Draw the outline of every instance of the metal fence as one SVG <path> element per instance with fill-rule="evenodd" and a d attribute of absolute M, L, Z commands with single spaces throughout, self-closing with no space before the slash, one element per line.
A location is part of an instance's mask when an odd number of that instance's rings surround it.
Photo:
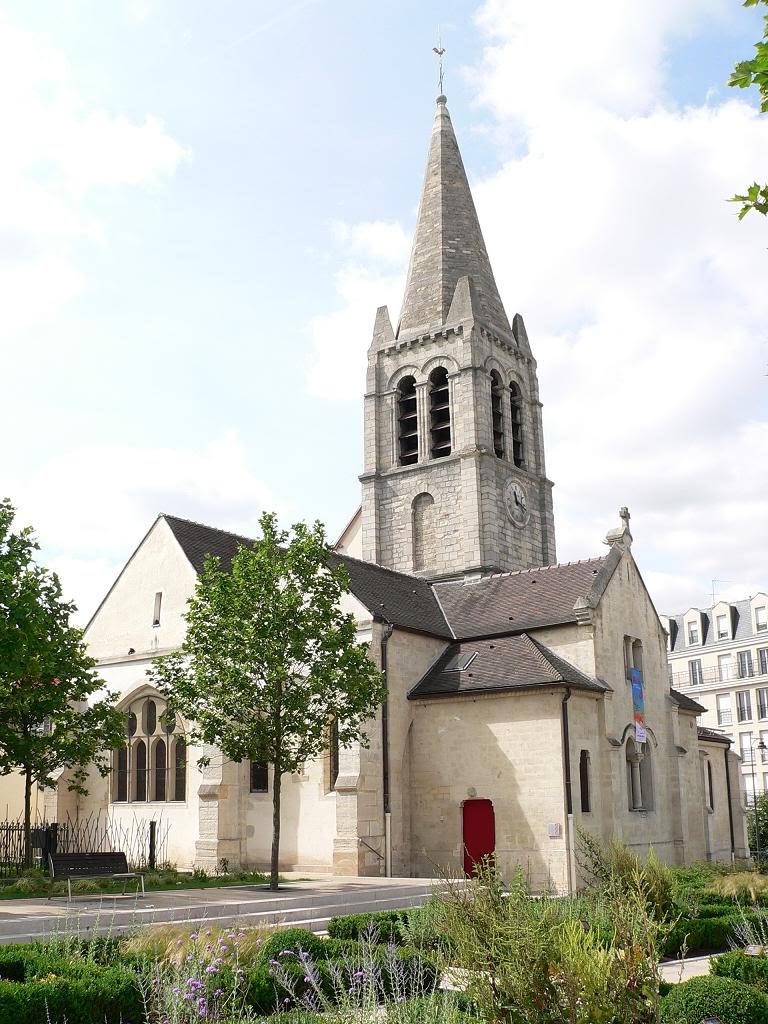
<path fill-rule="evenodd" d="M 136 815 L 129 821 L 99 812 L 83 817 L 68 817 L 62 822 L 35 821 L 31 829 L 32 866 L 48 871 L 48 853 L 125 852 L 129 864 L 136 869 L 153 869 L 166 862 L 170 823 L 163 821 L 162 815 L 155 819 L 140 818 Z M 15 878 L 24 870 L 25 858 L 24 826 L 22 821 L 0 821 L 0 877 Z"/>

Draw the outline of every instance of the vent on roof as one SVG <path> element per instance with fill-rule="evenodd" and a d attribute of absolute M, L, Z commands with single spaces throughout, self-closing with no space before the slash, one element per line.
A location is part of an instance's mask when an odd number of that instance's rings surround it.
<path fill-rule="evenodd" d="M 477 657 L 478 651 L 468 653 L 460 653 L 451 657 L 443 671 L 447 672 L 460 671 L 465 671 Z"/>

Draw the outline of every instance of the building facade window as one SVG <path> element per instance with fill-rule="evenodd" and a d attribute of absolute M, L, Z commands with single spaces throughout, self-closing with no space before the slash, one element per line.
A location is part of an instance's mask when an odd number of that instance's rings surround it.
<path fill-rule="evenodd" d="M 703 682 L 703 678 L 701 660 L 697 659 L 689 662 L 689 680 L 691 686 L 699 685 Z"/>
<path fill-rule="evenodd" d="M 727 622 L 727 614 L 718 614 L 716 617 L 716 626 L 717 638 L 718 640 L 729 639 L 730 635 Z"/>
<path fill-rule="evenodd" d="M 747 678 L 754 675 L 752 656 L 752 652 L 750 650 L 737 652 L 739 678 Z"/>
<path fill-rule="evenodd" d="M 710 811 L 714 811 L 714 792 L 712 768 L 711 763 L 707 760 L 707 779 L 708 801 L 708 807 Z"/>
<path fill-rule="evenodd" d="M 112 757 L 113 777 L 111 787 L 112 802 L 182 801 L 186 799 L 186 743 L 183 737 L 173 735 L 178 725 L 176 716 L 165 711 L 158 712 L 164 706 L 152 697 L 145 697 L 133 703 L 126 713 L 126 746 L 114 751 Z"/>
<path fill-rule="evenodd" d="M 737 691 L 737 716 L 739 722 L 751 721 L 752 717 L 751 696 L 750 691 Z"/>
<path fill-rule="evenodd" d="M 755 619 L 756 631 L 761 632 L 768 631 L 768 606 L 759 606 L 755 608 Z"/>
<path fill-rule="evenodd" d="M 763 747 L 760 751 L 761 762 L 764 763 L 768 762 L 768 731 L 761 730 L 760 735 L 760 741 L 763 745 Z"/>
<path fill-rule="evenodd" d="M 588 814 L 591 810 L 590 779 L 590 758 L 588 750 L 581 750 L 579 762 L 580 796 L 581 804 L 581 811 Z"/>
<path fill-rule="evenodd" d="M 515 466 L 521 468 L 525 466 L 523 407 L 522 393 L 518 384 L 513 381 L 509 384 L 512 439 L 512 457 Z"/>
<path fill-rule="evenodd" d="M 397 431 L 398 441 L 398 461 L 400 465 L 408 465 L 416 463 L 418 459 L 418 426 L 417 397 L 415 379 L 411 376 L 406 376 L 399 382 L 397 391 L 398 417 Z"/>
<path fill-rule="evenodd" d="M 757 651 L 759 671 L 760 675 L 768 674 L 768 648 L 762 648 Z"/>
<path fill-rule="evenodd" d="M 756 691 L 758 712 L 758 716 L 760 720 L 768 719 L 768 688 L 760 688 Z"/>
<path fill-rule="evenodd" d="M 263 762 L 250 761 L 250 793 L 268 793 L 268 766 Z"/>
<path fill-rule="evenodd" d="M 334 718 L 329 729 L 329 790 L 335 790 L 339 774 L 339 746 L 338 721 Z"/>
<path fill-rule="evenodd" d="M 450 455 L 452 450 L 450 410 L 449 384 L 447 370 L 443 367 L 438 367 L 432 371 L 429 377 L 430 444 L 430 455 L 432 459 L 442 458 Z"/>
<path fill-rule="evenodd" d="M 720 681 L 728 681 L 733 678 L 733 660 L 730 654 L 728 655 L 722 655 L 718 656 L 718 673 Z"/>
<path fill-rule="evenodd" d="M 751 808 L 755 803 L 755 779 L 750 775 L 745 775 L 744 777 L 746 805 Z"/>
<path fill-rule="evenodd" d="M 688 645 L 697 645 L 699 642 L 699 627 L 697 622 L 688 622 L 687 627 Z"/>
<path fill-rule="evenodd" d="M 503 383 L 500 375 L 496 370 L 492 370 L 490 375 L 491 387 L 491 399 L 492 427 L 495 457 L 504 458 L 504 452 L 503 399 Z"/>
<path fill-rule="evenodd" d="M 162 592 L 157 592 L 154 599 L 153 624 L 154 627 L 160 626 L 162 599 Z"/>
<path fill-rule="evenodd" d="M 732 724 L 732 719 L 731 694 L 719 694 L 716 699 L 718 722 L 720 726 Z"/>
<path fill-rule="evenodd" d="M 754 754 L 753 736 L 752 732 L 742 732 L 739 737 L 740 751 L 740 755 L 743 763 L 751 765 L 754 761 L 753 752 Z"/>

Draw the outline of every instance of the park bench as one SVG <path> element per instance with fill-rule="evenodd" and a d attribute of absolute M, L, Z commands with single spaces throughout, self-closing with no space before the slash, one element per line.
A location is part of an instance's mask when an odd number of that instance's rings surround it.
<path fill-rule="evenodd" d="M 71 879 L 106 877 L 123 881 L 123 896 L 129 880 L 137 880 L 136 894 L 141 888 L 141 896 L 145 896 L 144 878 L 142 873 L 129 870 L 125 852 L 100 852 L 96 853 L 83 853 L 49 854 L 50 883 L 52 888 L 54 882 L 67 879 L 68 901 L 72 900 Z M 49 889 L 49 899 L 51 894 Z"/>

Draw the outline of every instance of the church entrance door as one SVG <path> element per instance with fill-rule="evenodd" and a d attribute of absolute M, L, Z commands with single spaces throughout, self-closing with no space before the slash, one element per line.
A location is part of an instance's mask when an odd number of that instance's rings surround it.
<path fill-rule="evenodd" d="M 476 867 L 484 857 L 492 855 L 495 850 L 495 816 L 492 802 L 487 799 L 472 799 L 464 802 L 462 810 L 464 858 L 464 870 L 468 878 L 476 874 Z"/>

